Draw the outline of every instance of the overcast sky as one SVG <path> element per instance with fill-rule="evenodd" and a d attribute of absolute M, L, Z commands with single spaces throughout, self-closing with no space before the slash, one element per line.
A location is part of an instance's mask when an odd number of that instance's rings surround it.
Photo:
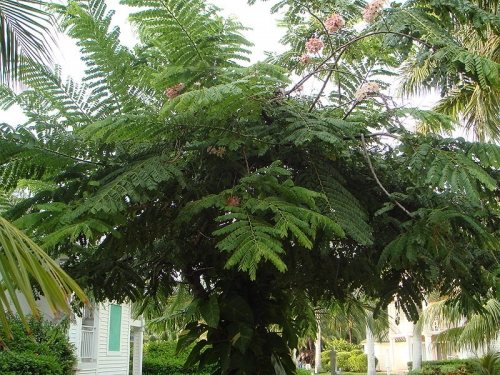
<path fill-rule="evenodd" d="M 284 47 L 280 45 L 278 41 L 284 35 L 284 30 L 277 27 L 276 22 L 277 15 L 271 15 L 270 10 L 272 4 L 258 0 L 253 6 L 249 6 L 245 0 L 208 0 L 213 4 L 222 9 L 222 16 L 235 16 L 245 27 L 252 28 L 243 32 L 246 38 L 253 43 L 251 60 L 254 62 L 265 59 L 265 51 L 278 52 L 283 51 Z M 60 36 L 59 43 L 59 48 L 56 52 L 56 61 L 62 68 L 62 77 L 69 76 L 77 80 L 82 78 L 85 67 L 80 58 L 80 52 L 74 41 L 65 36 Z M 136 41 L 131 27 L 127 20 L 128 14 L 136 9 L 118 4 L 118 0 L 107 0 L 108 10 L 114 10 L 113 25 L 119 25 L 121 32 L 120 41 L 129 47 L 133 46 Z M 13 108 L 6 112 L 0 111 L 0 121 L 15 125 L 22 123 L 25 119 L 20 108 Z"/>
<path fill-rule="evenodd" d="M 269 12 L 272 4 L 268 2 L 258 1 L 250 7 L 245 0 L 208 0 L 208 2 L 213 4 L 222 9 L 222 16 L 234 16 L 246 27 L 252 29 L 243 31 L 244 36 L 253 43 L 251 60 L 254 62 L 265 59 L 265 51 L 274 52 L 280 52 L 284 51 L 284 47 L 278 43 L 284 33 L 284 29 L 281 29 L 276 26 L 276 20 L 278 16 Z M 79 59 L 80 55 L 73 41 L 66 37 L 60 37 L 61 51 L 57 59 L 59 63 L 63 66 L 63 71 L 75 78 L 75 74 L 79 71 L 83 72 L 84 68 L 83 62 Z M 132 47 L 136 41 L 131 27 L 127 20 L 127 15 L 137 9 L 117 4 L 119 2 L 115 0 L 108 0 L 108 10 L 115 9 L 115 14 L 113 18 L 113 25 L 119 25 L 121 32 L 120 41 L 127 46 Z"/>

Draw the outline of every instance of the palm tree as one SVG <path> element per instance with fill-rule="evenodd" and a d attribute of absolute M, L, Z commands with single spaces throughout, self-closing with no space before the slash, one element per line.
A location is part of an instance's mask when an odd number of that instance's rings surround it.
<path fill-rule="evenodd" d="M 449 86 L 433 109 L 438 112 L 452 117 L 463 125 L 464 131 L 480 141 L 490 140 L 495 141 L 500 140 L 500 86 L 497 79 L 493 85 L 494 78 L 489 73 L 491 69 L 496 71 L 496 67 L 500 60 L 500 37 L 491 30 L 486 31 L 485 35 L 481 35 L 470 25 L 458 25 L 454 33 L 458 47 L 468 51 L 469 55 L 465 59 L 464 65 L 469 72 L 476 70 L 475 75 L 461 74 L 451 69 L 445 75 Z M 417 59 L 405 65 L 400 86 L 400 94 L 407 96 L 426 94 L 434 89 L 438 89 L 437 79 L 432 80 L 431 77 L 439 70 L 443 71 L 443 62 L 429 58 L 422 62 Z M 479 7 L 496 15 L 498 6 L 497 2 L 477 2 Z M 425 131 L 443 131 L 448 134 L 449 129 L 433 128 L 425 123 L 418 130 Z M 469 64 L 476 64 L 472 71 Z"/>
<path fill-rule="evenodd" d="M 46 2 L 37 0 L 5 0 L 0 2 L 0 83 L 12 83 L 19 74 L 19 67 L 23 58 L 27 58 L 38 63 L 50 63 L 52 60 L 52 48 L 55 39 L 53 31 L 54 25 L 51 15 L 45 10 Z"/>
<path fill-rule="evenodd" d="M 31 313 L 35 318 L 39 317 L 33 286 L 38 287 L 55 316 L 62 313 L 69 315 L 71 311 L 69 297 L 74 293 L 77 298 L 85 304 L 88 300 L 85 294 L 75 281 L 68 276 L 64 270 L 36 244 L 27 236 L 8 221 L 0 216 L 0 325 L 8 338 L 12 337 L 7 318 L 7 314 L 13 315 L 15 312 L 19 315 L 28 332 L 30 332 L 22 307 L 20 295 L 22 296 Z M 10 206 L 6 194 L 0 194 L 0 212 Z M 0 347 L 5 345 L 0 336 Z"/>
<path fill-rule="evenodd" d="M 491 342 L 497 338 L 498 332 L 500 325 L 500 301 L 491 297 L 482 307 L 483 308 L 467 317 L 464 314 L 464 309 L 452 303 L 447 299 L 441 300 L 429 306 L 423 313 L 423 320 L 424 324 L 431 324 L 436 320 L 448 327 L 436 337 L 438 341 L 453 350 L 465 349 L 474 350 L 482 349 L 489 352 Z"/>
<path fill-rule="evenodd" d="M 389 322 L 387 315 L 383 310 L 379 311 L 377 315 L 374 315 L 374 304 L 364 301 L 358 296 L 353 296 L 353 298 L 341 304 L 335 303 L 328 308 L 320 310 L 322 312 L 321 319 L 322 325 L 325 331 L 345 340 L 346 336 L 352 344 L 353 341 L 359 342 L 366 338 L 368 365 L 368 374 L 372 375 L 376 373 L 375 364 L 374 345 L 375 339 L 380 338 L 386 334 Z"/>
<path fill-rule="evenodd" d="M 11 314 L 18 312 L 29 333 L 29 328 L 24 317 L 20 299 L 18 293 L 22 294 L 32 314 L 37 318 L 39 318 L 31 278 L 35 280 L 55 316 L 60 313 L 71 314 L 69 298 L 73 291 L 79 299 L 86 304 L 87 298 L 77 283 L 68 276 L 53 259 L 48 256 L 45 252 L 28 237 L 5 219 L 0 216 L 0 277 L 1 281 L 0 286 L 0 322 L 8 337 L 12 337 L 7 320 L 6 310 Z M 0 337 L 0 345 L 4 344 Z"/>

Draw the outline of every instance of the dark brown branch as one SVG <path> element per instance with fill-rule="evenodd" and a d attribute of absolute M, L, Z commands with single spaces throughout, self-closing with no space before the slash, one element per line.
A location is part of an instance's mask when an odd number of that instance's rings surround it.
<path fill-rule="evenodd" d="M 311 72 L 305 76 L 289 90 L 285 91 L 285 95 L 290 94 L 303 84 L 318 72 L 335 54 L 340 53 L 335 60 L 335 63 L 337 63 L 342 55 L 348 47 L 358 41 L 374 35 L 386 34 L 390 34 L 397 35 L 411 39 L 416 41 L 430 48 L 431 46 L 419 39 L 406 34 L 402 33 L 387 31 L 376 31 L 378 32 L 373 32 L 357 37 L 341 46 L 336 49 L 331 53 Z"/>
<path fill-rule="evenodd" d="M 320 90 L 315 99 L 311 105 L 308 111 L 310 113 L 314 108 L 316 104 L 319 100 L 325 88 L 328 83 L 333 72 L 333 70 L 330 70 L 326 77 L 324 82 Z"/>
<path fill-rule="evenodd" d="M 387 191 L 378 178 L 376 174 L 372 164 L 366 147 L 365 138 L 363 134 L 361 134 L 361 138 L 363 149 L 364 154 L 369 166 L 371 172 L 375 180 L 378 185 L 387 196 L 399 207 L 408 215 L 413 219 L 416 217 L 411 213 L 395 199 L 391 196 L 391 194 Z"/>

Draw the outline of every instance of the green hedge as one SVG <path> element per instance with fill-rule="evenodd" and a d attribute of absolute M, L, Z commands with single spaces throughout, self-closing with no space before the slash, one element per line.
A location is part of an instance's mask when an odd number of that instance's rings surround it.
<path fill-rule="evenodd" d="M 66 330 L 62 327 L 44 319 L 36 320 L 30 315 L 27 320 L 32 332 L 32 337 L 28 335 L 21 321 L 18 317 L 9 317 L 9 325 L 12 331 L 13 339 L 8 339 L 5 331 L 0 326 L 0 336 L 4 338 L 8 350 L 2 350 L 0 347 L 0 374 L 5 375 L 72 375 L 76 362 L 76 358 L 73 345 L 69 341 Z"/>
<path fill-rule="evenodd" d="M 44 355 L 38 355 L 29 352 L 25 353 L 5 352 L 0 352 L 0 374 L 5 375 L 64 375 L 62 367 L 56 360 L 54 356 Z"/>
<path fill-rule="evenodd" d="M 366 354 L 362 353 L 360 354 L 355 354 L 350 356 L 348 360 L 348 365 L 350 373 L 351 372 L 367 372 L 368 367 L 367 356 Z"/>
<path fill-rule="evenodd" d="M 360 350 L 357 349 L 349 352 L 340 352 L 336 353 L 337 369 L 342 369 L 343 372 L 366 372 L 368 368 L 367 355 Z M 322 352 L 322 366 L 324 371 L 328 373 L 331 369 L 330 356 L 330 350 Z M 378 364 L 378 359 L 375 357 L 375 363 Z"/>
<path fill-rule="evenodd" d="M 337 367 L 338 369 L 342 369 L 342 371 L 349 371 L 348 369 L 349 367 L 348 362 L 351 355 L 351 353 L 349 352 L 337 352 L 336 357 L 337 363 Z"/>
<path fill-rule="evenodd" d="M 176 351 L 177 341 L 155 341 L 145 344 L 144 349 L 144 354 L 142 370 L 143 370 L 143 375 L 176 375 L 193 374 L 208 375 L 212 372 L 210 371 L 199 373 L 196 368 L 185 369 L 184 364 L 190 352 L 190 348 L 176 355 Z"/>
<path fill-rule="evenodd" d="M 408 375 L 485 375 L 485 368 L 475 359 L 454 359 L 452 360 L 426 361 L 422 361 L 422 368 L 418 370 L 412 370 L 412 362 L 408 362 L 409 371 Z"/>

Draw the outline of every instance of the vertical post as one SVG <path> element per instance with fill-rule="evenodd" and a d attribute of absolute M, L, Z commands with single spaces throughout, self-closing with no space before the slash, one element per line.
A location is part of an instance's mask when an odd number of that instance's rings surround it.
<path fill-rule="evenodd" d="M 141 320 L 141 327 L 133 327 L 133 339 L 134 337 L 133 346 L 133 362 L 132 375 L 142 375 L 142 368 L 143 346 L 143 339 L 144 329 L 142 325 L 142 317 Z"/>
<path fill-rule="evenodd" d="M 333 347 L 330 353 L 331 372 L 331 375 L 337 375 L 337 366 L 336 355 L 336 351 Z"/>

